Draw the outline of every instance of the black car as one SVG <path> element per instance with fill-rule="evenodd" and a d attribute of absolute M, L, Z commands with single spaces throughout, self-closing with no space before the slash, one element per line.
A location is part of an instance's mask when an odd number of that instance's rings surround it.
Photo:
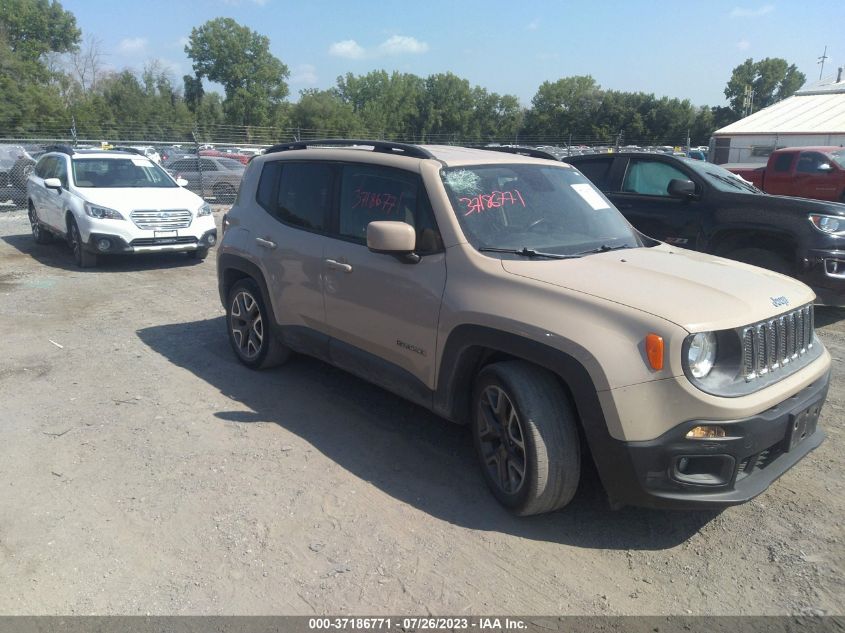
<path fill-rule="evenodd" d="M 845 204 L 782 196 L 767 195 L 746 181 L 716 165 L 672 155 L 631 152 L 574 156 L 563 159 L 577 168 L 599 188 L 638 230 L 649 236 L 668 243 L 741 261 L 795 277 L 813 288 L 822 304 L 845 306 Z"/>

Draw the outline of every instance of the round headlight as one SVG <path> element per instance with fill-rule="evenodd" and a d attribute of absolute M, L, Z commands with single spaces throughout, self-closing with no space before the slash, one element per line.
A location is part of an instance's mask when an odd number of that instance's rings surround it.
<path fill-rule="evenodd" d="M 693 336 L 689 346 L 687 360 L 690 371 L 695 378 L 703 378 L 709 374 L 715 362 L 717 349 L 715 333 L 710 332 L 697 333 Z"/>

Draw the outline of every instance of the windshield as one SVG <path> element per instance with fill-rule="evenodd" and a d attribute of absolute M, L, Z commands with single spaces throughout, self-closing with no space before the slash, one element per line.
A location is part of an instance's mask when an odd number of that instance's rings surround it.
<path fill-rule="evenodd" d="M 575 170 L 562 167 L 528 164 L 497 164 L 444 169 L 441 175 L 452 205 L 468 241 L 477 249 L 513 249 L 525 254 L 526 250 L 565 255 L 580 255 L 592 250 L 643 246 L 642 242 L 634 230 L 623 217 L 587 179 Z"/>
<path fill-rule="evenodd" d="M 831 151 L 830 156 L 841 168 L 845 169 L 845 150 L 840 151 L 832 152 Z"/>
<path fill-rule="evenodd" d="M 148 159 L 139 156 L 132 158 L 73 158 L 72 167 L 74 181 L 77 187 L 86 188 L 174 188 L 179 186 L 162 169 Z"/>
<path fill-rule="evenodd" d="M 716 165 L 691 159 L 683 159 L 684 163 L 691 169 L 701 176 L 713 187 L 721 192 L 762 194 L 763 192 L 752 184 L 740 178 L 740 177 L 725 169 Z"/>

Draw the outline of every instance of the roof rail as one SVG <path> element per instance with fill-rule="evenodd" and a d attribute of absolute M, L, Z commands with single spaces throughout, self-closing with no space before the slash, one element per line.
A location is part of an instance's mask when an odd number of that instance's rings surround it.
<path fill-rule="evenodd" d="M 559 161 L 560 159 L 553 154 L 542 150 L 532 148 L 505 146 L 475 146 L 474 149 L 482 149 L 491 151 L 495 151 L 520 155 L 537 158 Z"/>
<path fill-rule="evenodd" d="M 63 153 L 71 156 L 75 153 L 74 149 L 70 146 L 65 144 L 53 144 L 45 147 L 45 152 L 54 152 Z"/>
<path fill-rule="evenodd" d="M 416 158 L 434 158 L 433 154 L 420 146 L 409 144 L 388 141 L 374 140 L 342 139 L 326 139 L 318 140 L 298 141 L 273 145 L 265 150 L 264 154 L 286 151 L 306 149 L 310 147 L 335 147 L 368 146 L 372 147 L 374 152 L 379 152 L 406 156 Z"/>

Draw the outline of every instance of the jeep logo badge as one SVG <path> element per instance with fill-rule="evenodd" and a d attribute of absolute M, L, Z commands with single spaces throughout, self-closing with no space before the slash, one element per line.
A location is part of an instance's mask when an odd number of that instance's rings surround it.
<path fill-rule="evenodd" d="M 776 307 L 789 306 L 789 300 L 784 296 L 779 296 L 777 297 L 770 297 L 773 306 Z"/>

